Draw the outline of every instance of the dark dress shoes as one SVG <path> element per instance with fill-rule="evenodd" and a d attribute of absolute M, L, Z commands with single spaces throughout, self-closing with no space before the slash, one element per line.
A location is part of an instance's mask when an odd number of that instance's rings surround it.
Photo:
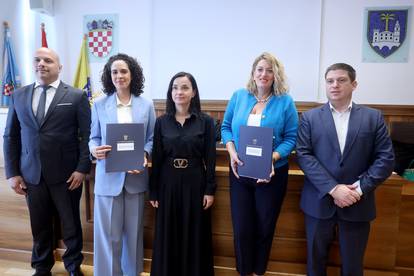
<path fill-rule="evenodd" d="M 36 270 L 36 272 L 31 276 L 52 276 L 51 272 L 49 271 L 42 271 Z"/>
<path fill-rule="evenodd" d="M 84 276 L 84 275 L 81 270 L 80 267 L 78 267 L 75 269 L 76 270 L 70 271 L 69 275 L 72 276 Z"/>

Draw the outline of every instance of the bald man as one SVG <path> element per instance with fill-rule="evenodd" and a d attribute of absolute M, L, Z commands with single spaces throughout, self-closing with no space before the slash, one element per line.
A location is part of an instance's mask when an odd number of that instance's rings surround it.
<path fill-rule="evenodd" d="M 82 252 L 82 234 L 79 210 L 79 203 L 82 191 L 82 183 L 90 168 L 88 142 L 90 131 L 90 110 L 86 94 L 62 82 L 59 77 L 62 67 L 58 56 L 53 50 L 46 48 L 40 48 L 35 52 L 33 62 L 36 78 L 36 82 L 16 90 L 12 95 L 4 135 L 4 152 L 6 177 L 10 186 L 18 195 L 25 195 L 29 211 L 33 241 L 31 265 L 36 271 L 35 276 L 51 275 L 50 271 L 54 264 L 53 247 L 53 209 L 57 210 L 62 222 L 63 239 L 67 249 L 62 257 L 66 268 L 71 276 L 83 275 L 79 268 L 83 259 Z"/>

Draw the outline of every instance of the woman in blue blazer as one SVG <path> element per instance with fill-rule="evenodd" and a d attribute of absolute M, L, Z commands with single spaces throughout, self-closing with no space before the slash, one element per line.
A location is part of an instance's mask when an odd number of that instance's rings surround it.
<path fill-rule="evenodd" d="M 288 90 L 283 66 L 275 57 L 268 53 L 264 53 L 254 60 L 247 88 L 238 90 L 234 93 L 227 106 L 222 125 L 222 138 L 230 156 L 230 194 L 237 270 L 242 275 L 261 275 L 265 273 L 273 238 L 276 223 L 286 191 L 288 174 L 288 156 L 295 146 L 298 123 L 297 112 L 292 98 L 287 94 Z M 273 128 L 273 165 L 269 180 L 248 178 L 239 176 L 237 172 L 238 166 L 243 164 L 237 153 L 239 138 L 239 130 L 242 125 L 269 127 Z"/>
<path fill-rule="evenodd" d="M 96 164 L 94 214 L 94 275 L 113 276 L 123 275 L 134 276 L 143 271 L 143 221 L 144 199 L 148 186 L 147 156 L 151 154 L 153 141 L 153 132 L 155 121 L 155 113 L 152 101 L 142 98 L 144 77 L 140 66 L 135 59 L 124 54 L 118 54 L 110 58 L 106 64 L 102 76 L 103 91 L 107 95 L 94 102 L 92 113 L 91 134 L 89 144 L 90 152 L 97 160 Z M 105 172 L 105 157 L 112 147 L 106 144 L 106 127 L 107 123 L 144 123 L 144 169 L 140 171 L 116 172 L 109 173 Z"/>

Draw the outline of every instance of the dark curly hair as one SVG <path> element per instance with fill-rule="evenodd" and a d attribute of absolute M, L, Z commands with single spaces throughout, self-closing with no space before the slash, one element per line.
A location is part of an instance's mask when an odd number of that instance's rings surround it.
<path fill-rule="evenodd" d="M 191 83 L 193 90 L 195 94 L 193 98 L 191 100 L 189 108 L 189 113 L 191 113 L 200 114 L 201 110 L 200 104 L 200 100 L 198 88 L 195 78 L 190 73 L 184 72 L 180 72 L 176 74 L 175 74 L 170 81 L 167 93 L 166 109 L 166 113 L 171 115 L 175 115 L 176 111 L 175 104 L 172 98 L 172 94 L 173 84 L 175 80 L 176 79 L 182 77 L 187 77 Z"/>
<path fill-rule="evenodd" d="M 127 64 L 130 71 L 131 76 L 130 91 L 132 95 L 138 96 L 143 93 L 144 83 L 145 79 L 143 75 L 143 71 L 142 68 L 136 59 L 127 55 L 122 53 L 118 53 L 118 54 L 111 57 L 110 58 L 105 65 L 102 73 L 101 80 L 103 87 L 103 92 L 108 95 L 112 95 L 116 90 L 116 89 L 112 81 L 111 74 L 111 67 L 114 61 L 119 60 L 123 60 Z"/>

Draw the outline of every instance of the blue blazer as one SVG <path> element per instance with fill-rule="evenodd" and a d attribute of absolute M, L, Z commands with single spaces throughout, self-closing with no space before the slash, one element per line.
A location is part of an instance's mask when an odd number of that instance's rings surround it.
<path fill-rule="evenodd" d="M 41 124 L 37 123 L 32 107 L 32 100 L 34 88 L 34 84 L 25 86 L 12 93 L 4 135 L 4 150 L 6 179 L 18 175 L 23 177 L 24 181 L 33 185 L 39 185 L 41 174 L 48 184 L 64 183 L 75 170 L 82 173 L 89 173 L 91 164 L 89 159 L 88 140 L 90 132 L 90 123 L 91 117 L 89 103 L 85 93 L 64 83 L 60 82 L 55 95 Z"/>
<path fill-rule="evenodd" d="M 274 96 L 270 99 L 262 113 L 261 126 L 273 128 L 273 151 L 277 151 L 282 158 L 275 163 L 275 167 L 280 167 L 288 163 L 288 156 L 294 148 L 296 142 L 296 138 L 298 125 L 298 117 L 295 105 L 290 95 L 286 94 L 278 96 Z M 237 151 L 239 139 L 239 130 L 241 125 L 246 125 L 251 111 L 257 102 L 254 96 L 246 89 L 238 89 L 232 96 L 227 106 L 224 116 L 221 128 L 222 139 L 224 144 L 233 140 Z"/>
<path fill-rule="evenodd" d="M 148 171 L 146 168 L 143 173 L 137 175 L 129 174 L 125 172 L 119 172 L 105 173 L 105 159 L 96 161 L 95 186 L 94 194 L 104 196 L 115 196 L 120 194 L 124 186 L 129 193 L 138 193 L 148 191 Z M 106 144 L 106 123 L 118 123 L 117 114 L 116 92 L 111 95 L 104 96 L 96 101 L 93 106 L 92 111 L 91 133 L 89 143 L 89 149 L 91 150 L 98 146 Z M 132 96 L 132 114 L 134 123 L 144 123 L 144 150 L 151 156 L 153 141 L 153 133 L 155 122 L 155 114 L 153 102 L 140 96 Z"/>
<path fill-rule="evenodd" d="M 301 201 L 301 208 L 308 215 L 322 219 L 331 218 L 336 213 L 340 219 L 351 221 L 369 221 L 374 219 L 376 215 L 374 191 L 392 172 L 394 163 L 394 157 L 392 145 L 382 114 L 377 110 L 359 105 L 353 103 L 350 115 L 348 131 L 343 154 L 341 152 L 329 103 L 308 111 L 302 115 L 297 140 L 297 156 L 299 165 L 305 174 L 305 178 Z M 329 193 L 337 184 L 351 184 L 360 179 L 360 187 L 363 193 L 361 200 L 349 207 L 341 208 L 337 207 Z"/>

